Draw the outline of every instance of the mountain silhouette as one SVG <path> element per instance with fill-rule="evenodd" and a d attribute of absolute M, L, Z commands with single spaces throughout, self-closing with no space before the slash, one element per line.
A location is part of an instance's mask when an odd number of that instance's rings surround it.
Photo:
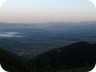
<path fill-rule="evenodd" d="M 44 69 L 48 67 L 50 67 L 55 70 L 56 69 L 61 69 L 61 67 L 66 68 L 77 68 L 89 66 L 94 66 L 94 65 L 96 61 L 96 55 L 95 57 L 96 53 L 96 46 L 92 44 L 90 44 L 86 42 L 77 42 L 79 43 L 72 44 L 68 46 L 57 49 L 52 50 L 47 52 L 40 55 L 36 58 L 28 62 L 34 67 L 39 68 L 41 69 L 39 70 Z"/>
<path fill-rule="evenodd" d="M 17 56 L 14 54 L 4 49 L 0 48 L 0 63 L 2 67 L 3 68 L 7 71 L 12 72 L 30 72 L 31 71 L 30 68 L 31 70 L 30 66 L 29 68 L 27 64 L 20 60 L 19 56 Z"/>
<path fill-rule="evenodd" d="M 64 47 L 51 50 L 47 52 L 43 53 L 39 55 L 33 59 L 29 59 L 31 60 L 24 62 L 26 61 L 21 60 L 20 57 L 4 49 L 0 48 L 0 61 L 3 68 L 8 71 L 13 72 L 67 72 L 63 70 L 77 69 L 80 68 L 80 69 L 83 68 L 88 68 L 85 70 L 90 70 L 94 67 L 96 60 L 96 44 L 90 44 L 86 42 L 77 42 L 79 43 L 75 43 Z M 75 71 L 66 71 L 69 72 L 73 72 Z M 77 71 L 76 72 L 81 72 L 79 71 L 81 70 Z M 62 70 L 64 71 L 61 71 Z"/>

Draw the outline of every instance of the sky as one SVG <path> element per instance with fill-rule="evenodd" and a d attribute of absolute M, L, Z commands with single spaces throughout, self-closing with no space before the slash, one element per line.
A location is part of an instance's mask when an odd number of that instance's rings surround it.
<path fill-rule="evenodd" d="M 23 23 L 28 22 L 26 23 L 35 22 L 64 22 L 73 21 L 71 22 L 78 21 L 96 21 L 96 9 L 92 4 L 92 3 L 87 0 L 8 0 L 8 1 L 4 3 L 2 7 L 0 9 L 0 22 L 10 22 Z"/>

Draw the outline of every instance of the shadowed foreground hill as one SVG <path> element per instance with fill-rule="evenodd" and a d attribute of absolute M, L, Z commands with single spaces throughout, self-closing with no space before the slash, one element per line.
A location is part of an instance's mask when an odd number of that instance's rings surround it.
<path fill-rule="evenodd" d="M 55 72 L 58 70 L 63 69 L 79 68 L 90 66 L 88 67 L 93 66 L 94 66 L 94 65 L 96 61 L 96 47 L 95 45 L 84 42 L 79 42 L 68 46 L 53 50 L 50 51 L 40 55 L 36 58 L 28 62 L 32 65 L 32 66 L 36 68 L 42 72 L 44 68 L 45 71 L 46 69 L 50 71 L 53 70 Z"/>
<path fill-rule="evenodd" d="M 12 53 L 0 48 L 0 63 L 5 70 L 11 72 L 30 72 L 31 70 L 30 66 L 29 68 L 28 65 L 24 63 L 24 62 L 20 60 L 20 58 Z"/>
<path fill-rule="evenodd" d="M 86 72 L 87 70 L 91 70 L 94 65 L 96 61 L 96 46 L 95 44 L 91 44 L 84 42 L 77 42 L 79 43 L 75 43 L 68 46 L 56 49 L 54 49 L 50 51 L 49 51 L 37 56 L 37 57 L 27 62 L 25 62 L 19 59 L 21 58 L 13 54 L 12 53 L 0 48 L 0 61 L 2 65 L 3 68 L 8 71 L 13 72 Z"/>

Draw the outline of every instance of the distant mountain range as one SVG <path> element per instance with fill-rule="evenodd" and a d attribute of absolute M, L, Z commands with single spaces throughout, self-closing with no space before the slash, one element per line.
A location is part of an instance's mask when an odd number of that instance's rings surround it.
<path fill-rule="evenodd" d="M 96 42 L 96 37 L 95 39 L 96 35 L 96 32 L 95 34 L 96 30 L 96 22 L 68 22 L 66 23 L 62 22 L 58 22 L 42 23 L 35 23 L 29 24 L 19 23 L 15 24 L 17 23 L 2 23 L 1 21 L 0 26 L 0 32 L 17 32 L 18 35 L 24 36 L 27 37 L 25 36 L 29 37 L 29 36 L 33 38 L 34 39 L 41 40 L 39 39 L 44 40 L 53 40 L 51 39 L 56 40 L 65 40 L 65 38 L 68 42 L 70 40 L 74 41 L 72 40 L 77 41 L 82 41 L 82 40 L 90 42 Z"/>
<path fill-rule="evenodd" d="M 39 32 L 39 30 L 50 31 L 58 31 L 58 32 L 62 31 L 66 32 L 67 30 L 67 32 L 73 30 L 71 31 L 78 29 L 76 30 L 81 30 L 81 28 L 87 30 L 85 29 L 95 28 L 96 24 L 96 22 L 56 22 L 42 23 L 29 23 L 31 24 L 23 23 L 5 23 L 1 22 L 0 25 L 0 30 L 5 31 L 3 30 L 7 31 L 9 28 L 9 30 L 13 30 L 20 29 L 21 30 L 22 29 L 30 29 L 34 30 L 35 29 L 36 31 L 36 28 Z M 18 31 L 20 31 L 18 30 L 16 30 Z"/>
<path fill-rule="evenodd" d="M 4 69 L 9 70 L 12 72 L 66 72 L 63 70 L 67 70 L 76 69 L 81 68 L 79 69 L 83 68 L 83 69 L 87 67 L 91 67 L 92 66 L 93 68 L 96 61 L 96 44 L 90 44 L 86 42 L 77 42 L 79 43 L 75 43 L 61 48 L 54 49 L 44 53 L 40 54 L 36 57 L 33 59 L 29 59 L 31 60 L 24 62 L 26 61 L 21 60 L 20 57 L 14 54 L 13 54 L 10 52 L 1 48 L 0 49 L 0 61 Z M 68 72 L 80 72 L 78 71 L 65 71 Z M 88 70 L 90 69 L 85 69 Z M 82 70 L 81 72 L 83 72 Z M 62 70 L 64 71 L 61 71 Z"/>

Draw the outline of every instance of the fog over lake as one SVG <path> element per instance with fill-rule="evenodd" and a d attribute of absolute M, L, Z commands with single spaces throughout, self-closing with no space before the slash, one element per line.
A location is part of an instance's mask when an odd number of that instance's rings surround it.
<path fill-rule="evenodd" d="M 18 34 L 17 36 L 18 32 L 0 32 L 0 37 L 23 37 L 19 35 Z"/>

